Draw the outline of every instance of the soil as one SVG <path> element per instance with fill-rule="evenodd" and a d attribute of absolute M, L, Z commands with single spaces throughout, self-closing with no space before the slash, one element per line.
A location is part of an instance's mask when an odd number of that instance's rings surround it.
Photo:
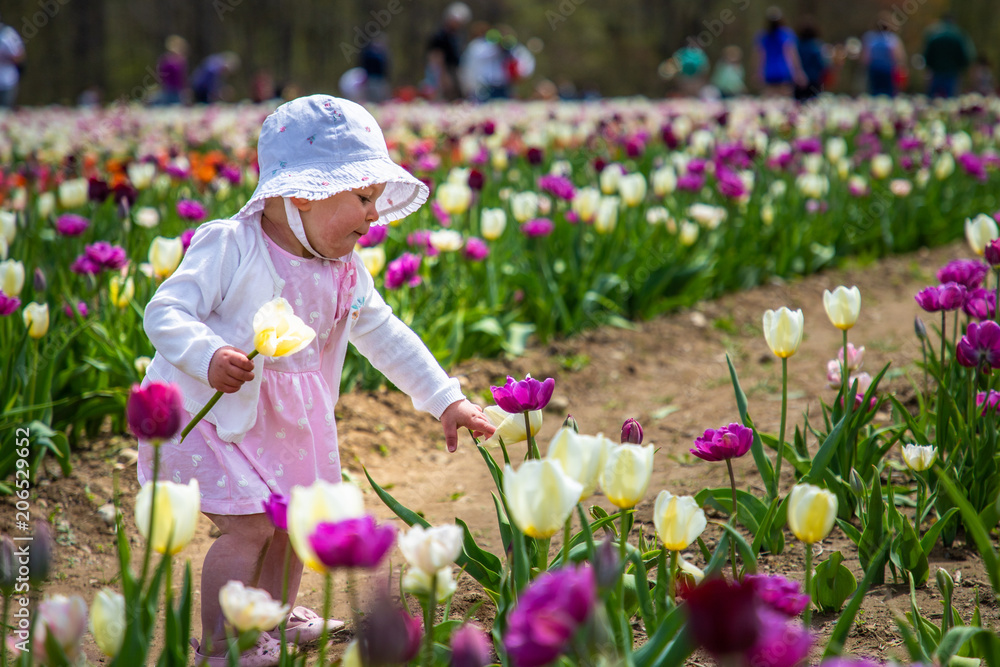
<path fill-rule="evenodd" d="M 914 334 L 914 316 L 922 314 L 912 297 L 921 288 L 935 282 L 934 271 L 949 260 L 970 255 L 963 243 L 865 264 L 851 262 L 841 268 L 790 282 L 780 281 L 637 325 L 634 330 L 602 328 L 546 345 L 533 345 L 522 358 L 468 361 L 452 371 L 471 399 L 485 405 L 491 384 L 500 384 L 506 375 L 556 378 L 555 392 L 539 436 L 541 450 L 569 412 L 577 419 L 582 433 L 604 432 L 615 438 L 625 418 L 636 417 L 645 429 L 645 442 L 658 445 L 653 480 L 645 500 L 638 506 L 636 528 L 653 539 L 652 506 L 659 490 L 691 495 L 706 487 L 728 486 L 726 466 L 701 461 L 687 454 L 692 442 L 703 430 L 739 420 L 726 363 L 726 353 L 733 359 L 759 429 L 776 434 L 780 415 L 781 368 L 763 340 L 760 322 L 764 310 L 784 305 L 804 310 L 806 332 L 802 345 L 789 364 L 789 433 L 805 412 L 818 416 L 821 401 L 831 402 L 835 392 L 826 386 L 825 368 L 840 346 L 840 331 L 829 324 L 822 306 L 823 289 L 855 284 L 862 290 L 862 314 L 849 339 L 866 348 L 865 368 L 874 374 L 888 361 L 897 372 L 883 387 L 902 396 L 913 395 L 909 376 L 919 381 L 920 344 Z M 431 417 L 415 411 L 406 395 L 390 391 L 346 394 L 337 408 L 344 468 L 366 491 L 366 506 L 380 518 L 403 526 L 367 487 L 363 467 L 401 502 L 437 524 L 463 518 L 483 547 L 497 552 L 499 542 L 491 493 L 494 487 L 483 460 L 466 435 L 457 454 L 446 453 L 441 428 Z M 132 501 L 138 488 L 132 465 L 135 443 L 130 437 L 111 436 L 93 440 L 76 452 L 72 475 L 62 478 L 53 463 L 34 488 L 33 514 L 53 522 L 59 546 L 48 593 L 80 594 L 89 602 L 102 586 L 116 586 L 115 536 L 98 511 L 113 495 L 112 471 L 118 463 L 123 513 L 134 552 L 143 546 L 134 525 Z M 893 616 L 909 611 L 909 589 L 887 572 L 887 583 L 871 589 L 848 639 L 847 652 L 879 659 L 907 659 Z M 999 614 L 982 561 L 961 536 L 947 549 L 939 544 L 931 558 L 931 573 L 945 567 L 956 579 L 955 606 L 968 623 L 978 591 L 984 625 L 996 628 Z M 759 569 L 803 580 L 803 547 L 786 531 L 787 548 L 781 555 L 762 555 Z M 180 554 L 191 561 L 196 583 L 199 579 L 202 559 L 211 543 L 210 522 L 203 518 L 194 541 Z M 472 579 L 463 575 L 452 609 L 453 617 L 487 599 Z M 823 551 L 840 550 L 859 581 L 862 575 L 854 545 L 837 529 L 821 545 Z M 932 578 L 916 595 L 922 613 L 938 624 L 942 612 L 941 599 Z M 764 492 L 750 455 L 735 462 L 738 484 L 762 497 Z M 322 608 L 322 577 L 306 572 L 298 604 Z M 335 616 L 350 617 L 348 581 L 340 575 L 335 580 Z M 820 614 L 813 621 L 818 656 L 838 616 Z M 11 531 L 14 514 L 11 498 L 1 498 L 0 530 Z M 488 628 L 494 608 L 486 601 L 472 615 Z M 92 664 L 106 663 L 88 635 L 85 652 Z M 786 464 L 781 486 L 786 493 L 794 482 Z M 720 531 L 712 525 L 704 536 L 711 546 Z M 698 565 L 705 563 L 693 549 L 684 555 Z M 709 663 L 707 656 L 695 654 L 692 663 Z M 200 631 L 197 610 L 192 621 L 196 637 Z M 357 597 L 363 599 L 367 586 L 360 582 Z M 611 507 L 601 496 L 589 502 Z M 348 637 L 342 635 L 335 650 L 341 650 Z M 886 424 L 888 413 L 876 420 Z"/>

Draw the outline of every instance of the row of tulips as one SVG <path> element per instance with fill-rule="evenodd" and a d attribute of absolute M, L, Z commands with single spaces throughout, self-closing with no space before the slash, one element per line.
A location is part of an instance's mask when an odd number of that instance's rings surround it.
<path fill-rule="evenodd" d="M 395 226 L 373 228 L 358 250 L 397 313 L 417 331 L 446 366 L 472 354 L 519 353 L 532 333 L 543 340 L 603 323 L 621 325 L 768 279 L 814 271 L 853 253 L 878 254 L 944 242 L 957 236 L 952 220 L 1000 208 L 992 186 L 999 161 L 993 128 L 1000 109 L 994 100 L 971 98 L 941 106 L 913 100 L 880 101 L 831 98 L 806 108 L 777 101 L 710 103 L 617 101 L 598 105 L 532 104 L 434 109 L 386 106 L 377 110 L 393 156 L 432 186 L 432 203 Z M 39 452 L 53 452 L 65 464 L 70 440 L 98 429 L 105 415 L 121 415 L 129 384 L 140 379 L 153 351 L 141 331 L 141 311 L 160 282 L 176 268 L 198 222 L 234 213 L 256 184 L 255 133 L 268 107 L 240 107 L 197 110 L 22 111 L 0 120 L 0 338 L 7 348 L 0 383 L 8 403 L 0 425 L 35 421 L 47 434 Z M 379 374 L 352 352 L 344 373 L 347 386 L 381 382 Z M 9 474 L 9 460 L 0 456 L 0 479 Z"/>

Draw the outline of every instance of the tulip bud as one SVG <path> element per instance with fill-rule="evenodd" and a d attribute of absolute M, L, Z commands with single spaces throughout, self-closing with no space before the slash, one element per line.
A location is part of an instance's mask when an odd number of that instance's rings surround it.
<path fill-rule="evenodd" d="M 91 632 L 99 648 L 106 656 L 113 657 L 117 655 L 121 648 L 123 643 L 126 624 L 126 606 L 124 596 L 105 587 L 95 597 L 91 606 L 90 621 Z"/>
<path fill-rule="evenodd" d="M 482 667 L 492 663 L 490 645 L 483 631 L 473 624 L 465 624 L 453 634 L 451 640 L 451 647 L 452 653 L 450 667 Z"/>
<path fill-rule="evenodd" d="M 1000 239 L 993 239 L 987 243 L 984 249 L 984 257 L 987 263 L 994 269 L 1000 269 Z"/>
<path fill-rule="evenodd" d="M 0 596 L 9 597 L 15 588 L 18 567 L 16 562 L 15 547 L 11 538 L 4 534 L 0 539 Z"/>
<path fill-rule="evenodd" d="M 609 540 L 603 540 L 595 551 L 593 563 L 595 578 L 598 588 L 602 590 L 609 590 L 615 587 L 622 574 L 621 562 L 619 556 L 619 549 Z"/>
<path fill-rule="evenodd" d="M 799 484 L 794 486 L 787 499 L 787 516 L 790 529 L 800 541 L 810 545 L 825 538 L 831 531 L 837 514 L 838 498 L 829 491 L 810 484 Z"/>
<path fill-rule="evenodd" d="M 850 478 L 850 485 L 855 495 L 859 497 L 864 497 L 869 493 L 866 485 L 856 469 L 852 468 Z"/>
<path fill-rule="evenodd" d="M 927 340 L 927 333 L 926 326 L 922 320 L 918 316 L 914 318 L 914 330 L 917 337 L 922 340 Z"/>
<path fill-rule="evenodd" d="M 643 430 L 639 422 L 633 418 L 629 418 L 624 423 L 622 427 L 620 443 L 625 444 L 641 445 L 643 439 Z"/>
<path fill-rule="evenodd" d="M 36 293 L 45 291 L 47 287 L 47 281 L 44 273 L 40 267 L 36 267 L 33 276 L 33 286 Z"/>
<path fill-rule="evenodd" d="M 946 607 L 949 606 L 955 584 L 954 580 L 948 571 L 943 568 L 938 568 L 936 575 L 936 580 L 939 591 L 942 596 L 946 601 Z"/>
<path fill-rule="evenodd" d="M 39 520 L 35 522 L 35 529 L 31 545 L 28 564 L 29 570 L 29 579 L 30 583 L 37 586 L 49 577 L 55 549 L 55 542 L 50 528 L 47 522 Z"/>
<path fill-rule="evenodd" d="M 405 664 L 414 658 L 418 653 L 422 636 L 422 625 L 419 619 L 411 617 L 406 611 L 395 606 L 386 599 L 379 599 L 374 606 L 363 618 L 357 640 L 361 664 L 374 667 Z"/>
<path fill-rule="evenodd" d="M 183 398 L 177 385 L 160 382 L 152 382 L 144 387 L 134 385 L 127 401 L 127 418 L 131 431 L 138 437 L 150 440 L 156 444 L 172 438 L 180 429 L 182 419 L 186 416 L 183 406 Z"/>
<path fill-rule="evenodd" d="M 567 428 L 579 434 L 579 429 L 578 424 L 576 420 L 572 415 L 568 415 L 564 421 L 562 425 L 563 428 Z"/>

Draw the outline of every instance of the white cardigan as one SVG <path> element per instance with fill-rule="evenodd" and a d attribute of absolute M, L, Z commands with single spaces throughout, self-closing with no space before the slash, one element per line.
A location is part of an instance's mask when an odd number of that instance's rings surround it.
<path fill-rule="evenodd" d="M 271 263 L 257 215 L 249 219 L 212 221 L 199 226 L 178 269 L 160 286 L 144 311 L 144 328 L 157 352 L 146 372 L 146 381 L 174 382 L 182 388 L 185 409 L 193 415 L 200 411 L 216 392 L 208 383 L 209 364 L 216 351 L 227 344 L 249 353 L 253 348 L 252 318 L 261 305 L 280 295 L 284 283 Z M 415 408 L 429 412 L 437 419 L 450 404 L 464 398 L 457 380 L 448 376 L 418 336 L 396 317 L 375 288 L 373 279 L 355 252 L 345 259 L 354 263 L 357 271 L 357 285 L 351 297 L 351 314 L 336 323 L 329 336 L 335 340 L 320 366 L 337 402 L 348 341 L 396 386 L 411 397 Z M 264 357 L 256 358 L 254 378 L 233 394 L 225 394 L 204 419 L 216 425 L 220 439 L 238 444 L 256 420 Z"/>

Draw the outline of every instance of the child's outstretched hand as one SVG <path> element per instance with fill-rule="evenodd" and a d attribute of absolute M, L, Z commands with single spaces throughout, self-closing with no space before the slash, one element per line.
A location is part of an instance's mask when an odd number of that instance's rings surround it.
<path fill-rule="evenodd" d="M 239 390 L 243 383 L 253 380 L 253 361 L 249 359 L 245 353 L 235 347 L 227 346 L 217 350 L 212 357 L 208 373 L 208 380 L 211 387 L 224 393 L 233 393 Z"/>
<path fill-rule="evenodd" d="M 466 399 L 451 403 L 442 414 L 440 419 L 444 432 L 448 451 L 453 453 L 457 450 L 458 442 L 458 427 L 469 428 L 477 438 L 492 436 L 496 428 L 489 419 L 484 415 L 483 410 Z"/>

